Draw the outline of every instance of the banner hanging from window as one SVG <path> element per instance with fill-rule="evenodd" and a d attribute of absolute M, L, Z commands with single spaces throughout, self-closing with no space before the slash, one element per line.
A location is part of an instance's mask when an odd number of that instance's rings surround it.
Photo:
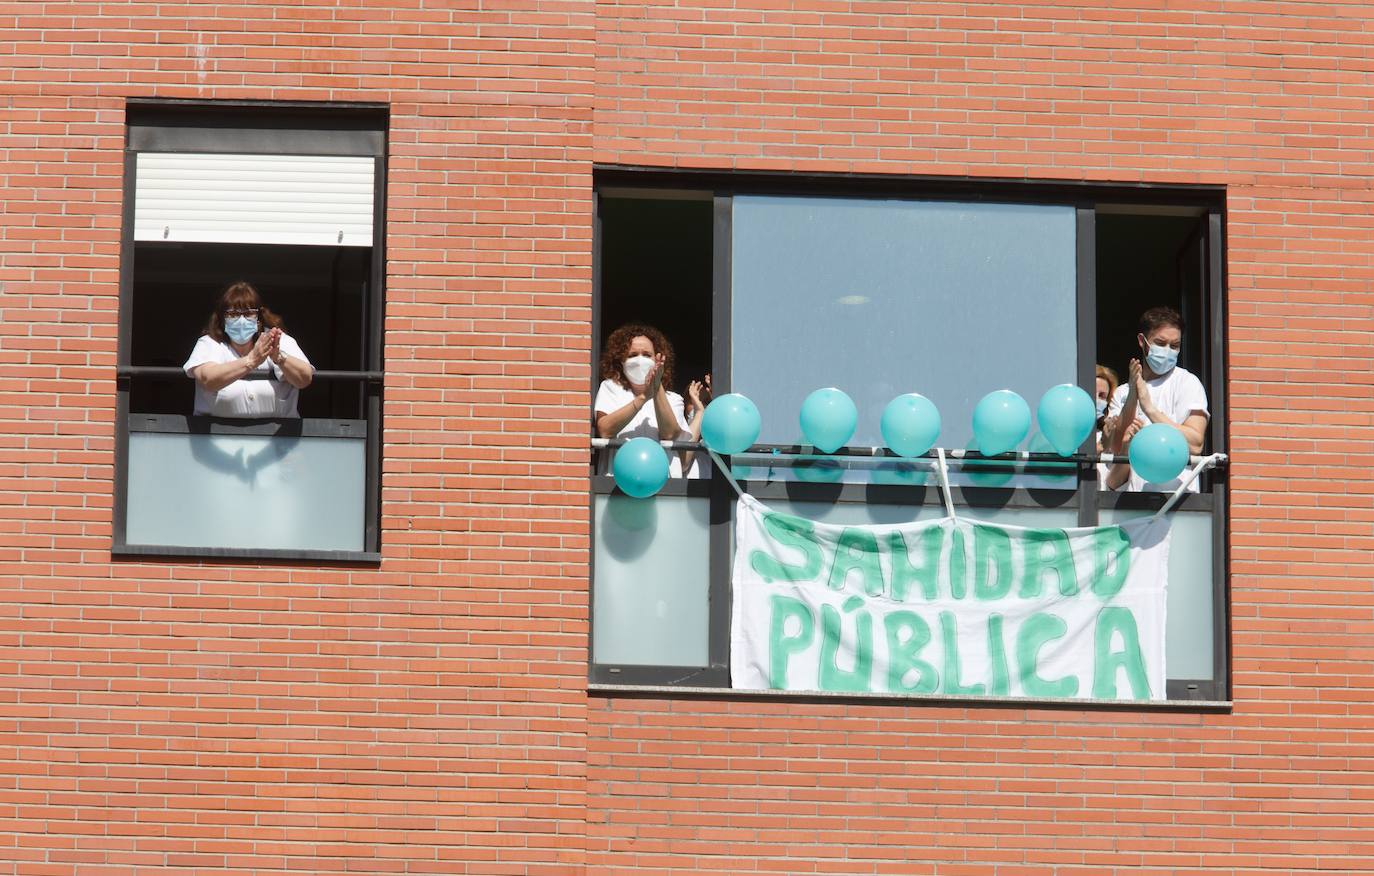
<path fill-rule="evenodd" d="M 731 640 L 732 686 L 744 689 L 1121 700 L 1165 700 L 1165 625 L 1169 522 L 1167 517 L 1133 520 L 1121 525 L 1074 529 L 1030 529 L 951 518 L 896 525 L 830 525 L 776 512 L 745 494 L 737 505 Z"/>

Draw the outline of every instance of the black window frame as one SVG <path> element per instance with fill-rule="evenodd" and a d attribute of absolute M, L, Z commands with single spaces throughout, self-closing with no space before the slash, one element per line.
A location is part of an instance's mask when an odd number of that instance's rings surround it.
<path fill-rule="evenodd" d="M 116 558 L 184 558 L 378 564 L 381 560 L 380 507 L 384 319 L 385 313 L 386 176 L 389 111 L 388 104 L 230 100 L 128 99 L 126 106 L 116 377 L 115 480 L 111 554 Z M 178 367 L 135 366 L 131 361 L 135 242 L 134 238 L 137 156 L 140 152 L 222 153 L 371 156 L 374 161 L 372 254 L 366 304 L 366 358 L 364 370 L 315 370 L 314 379 L 358 384 L 364 392 L 362 420 L 317 418 L 249 419 L 131 413 L 130 394 L 134 381 L 184 376 Z M 365 436 L 363 550 L 260 549 L 133 544 L 127 542 L 128 461 L 129 437 L 132 431 L 148 432 L 355 438 Z"/>
<path fill-rule="evenodd" d="M 1205 273 L 1202 290 L 1205 325 L 1189 327 L 1205 333 L 1203 373 L 1211 414 L 1207 446 L 1223 452 L 1227 449 L 1225 231 L 1226 190 L 1223 186 L 1086 183 L 988 178 L 728 171 L 597 165 L 594 169 L 592 344 L 590 393 L 595 395 L 602 334 L 602 235 L 600 203 L 603 197 L 693 196 L 713 199 L 712 376 L 717 395 L 731 391 L 731 200 L 738 195 L 816 196 L 961 201 L 1072 206 L 1077 215 L 1077 385 L 1092 387 L 1097 359 L 1097 216 L 1099 212 L 1182 211 L 1201 219 Z M 589 690 L 602 693 L 811 698 L 1052 705 L 1057 702 L 1030 698 L 763 691 L 736 691 L 729 687 L 730 574 L 734 492 L 723 473 L 716 470 L 710 480 L 671 479 L 660 496 L 710 496 L 708 667 L 606 664 L 593 662 L 595 579 L 595 497 L 615 492 L 614 478 L 597 474 L 590 477 L 589 614 L 587 646 Z M 1141 703 L 1078 699 L 1063 702 L 1068 707 L 1225 709 L 1231 707 L 1228 460 L 1205 475 L 1210 491 L 1184 494 L 1174 506 L 1179 511 L 1210 511 L 1212 524 L 1212 678 L 1166 679 L 1166 700 Z M 1077 490 L 1036 490 L 1021 488 L 954 487 L 951 492 L 959 508 L 1077 508 L 1079 526 L 1096 526 L 1103 510 L 1157 510 L 1170 497 L 1166 494 L 1100 491 L 1095 464 L 1080 460 Z M 756 498 L 872 503 L 943 504 L 937 487 L 861 484 L 755 483 L 740 481 Z"/>

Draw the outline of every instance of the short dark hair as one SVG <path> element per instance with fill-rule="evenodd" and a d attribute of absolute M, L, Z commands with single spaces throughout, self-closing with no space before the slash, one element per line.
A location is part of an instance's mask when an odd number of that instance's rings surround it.
<path fill-rule="evenodd" d="M 1152 307 L 1142 314 L 1139 321 L 1139 333 L 1147 337 L 1156 329 L 1166 326 L 1174 326 L 1182 333 L 1184 329 L 1184 320 L 1180 313 L 1171 307 Z"/>

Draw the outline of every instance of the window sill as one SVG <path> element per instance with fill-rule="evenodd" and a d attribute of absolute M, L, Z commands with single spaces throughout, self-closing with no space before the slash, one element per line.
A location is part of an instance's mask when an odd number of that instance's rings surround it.
<path fill-rule="evenodd" d="M 380 564 L 382 555 L 378 552 L 363 551 L 217 548 L 198 548 L 182 546 L 147 545 L 114 545 L 111 550 L 112 557 L 149 558 L 191 558 L 205 560 L 236 560 L 301 561 L 339 563 Z"/>
<path fill-rule="evenodd" d="M 1023 709 L 1103 709 L 1123 711 L 1197 712 L 1228 713 L 1233 709 L 1232 701 L 1192 700 L 1130 701 L 1120 700 L 1060 699 L 966 695 L 957 697 L 927 694 L 896 695 L 885 693 L 760 690 L 741 690 L 729 688 L 588 683 L 588 695 L 624 696 L 644 698 L 674 697 L 696 699 L 763 700 L 792 700 L 802 702 L 835 702 L 909 704 L 955 706 L 1009 707 Z"/>

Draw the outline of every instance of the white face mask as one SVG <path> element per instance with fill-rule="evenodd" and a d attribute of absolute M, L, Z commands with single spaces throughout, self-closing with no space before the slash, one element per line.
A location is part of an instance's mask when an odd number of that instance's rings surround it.
<path fill-rule="evenodd" d="M 648 376 L 655 364 L 654 359 L 646 355 L 635 355 L 627 359 L 624 364 L 623 369 L 625 376 L 632 385 L 641 386 L 645 384 Z"/>

